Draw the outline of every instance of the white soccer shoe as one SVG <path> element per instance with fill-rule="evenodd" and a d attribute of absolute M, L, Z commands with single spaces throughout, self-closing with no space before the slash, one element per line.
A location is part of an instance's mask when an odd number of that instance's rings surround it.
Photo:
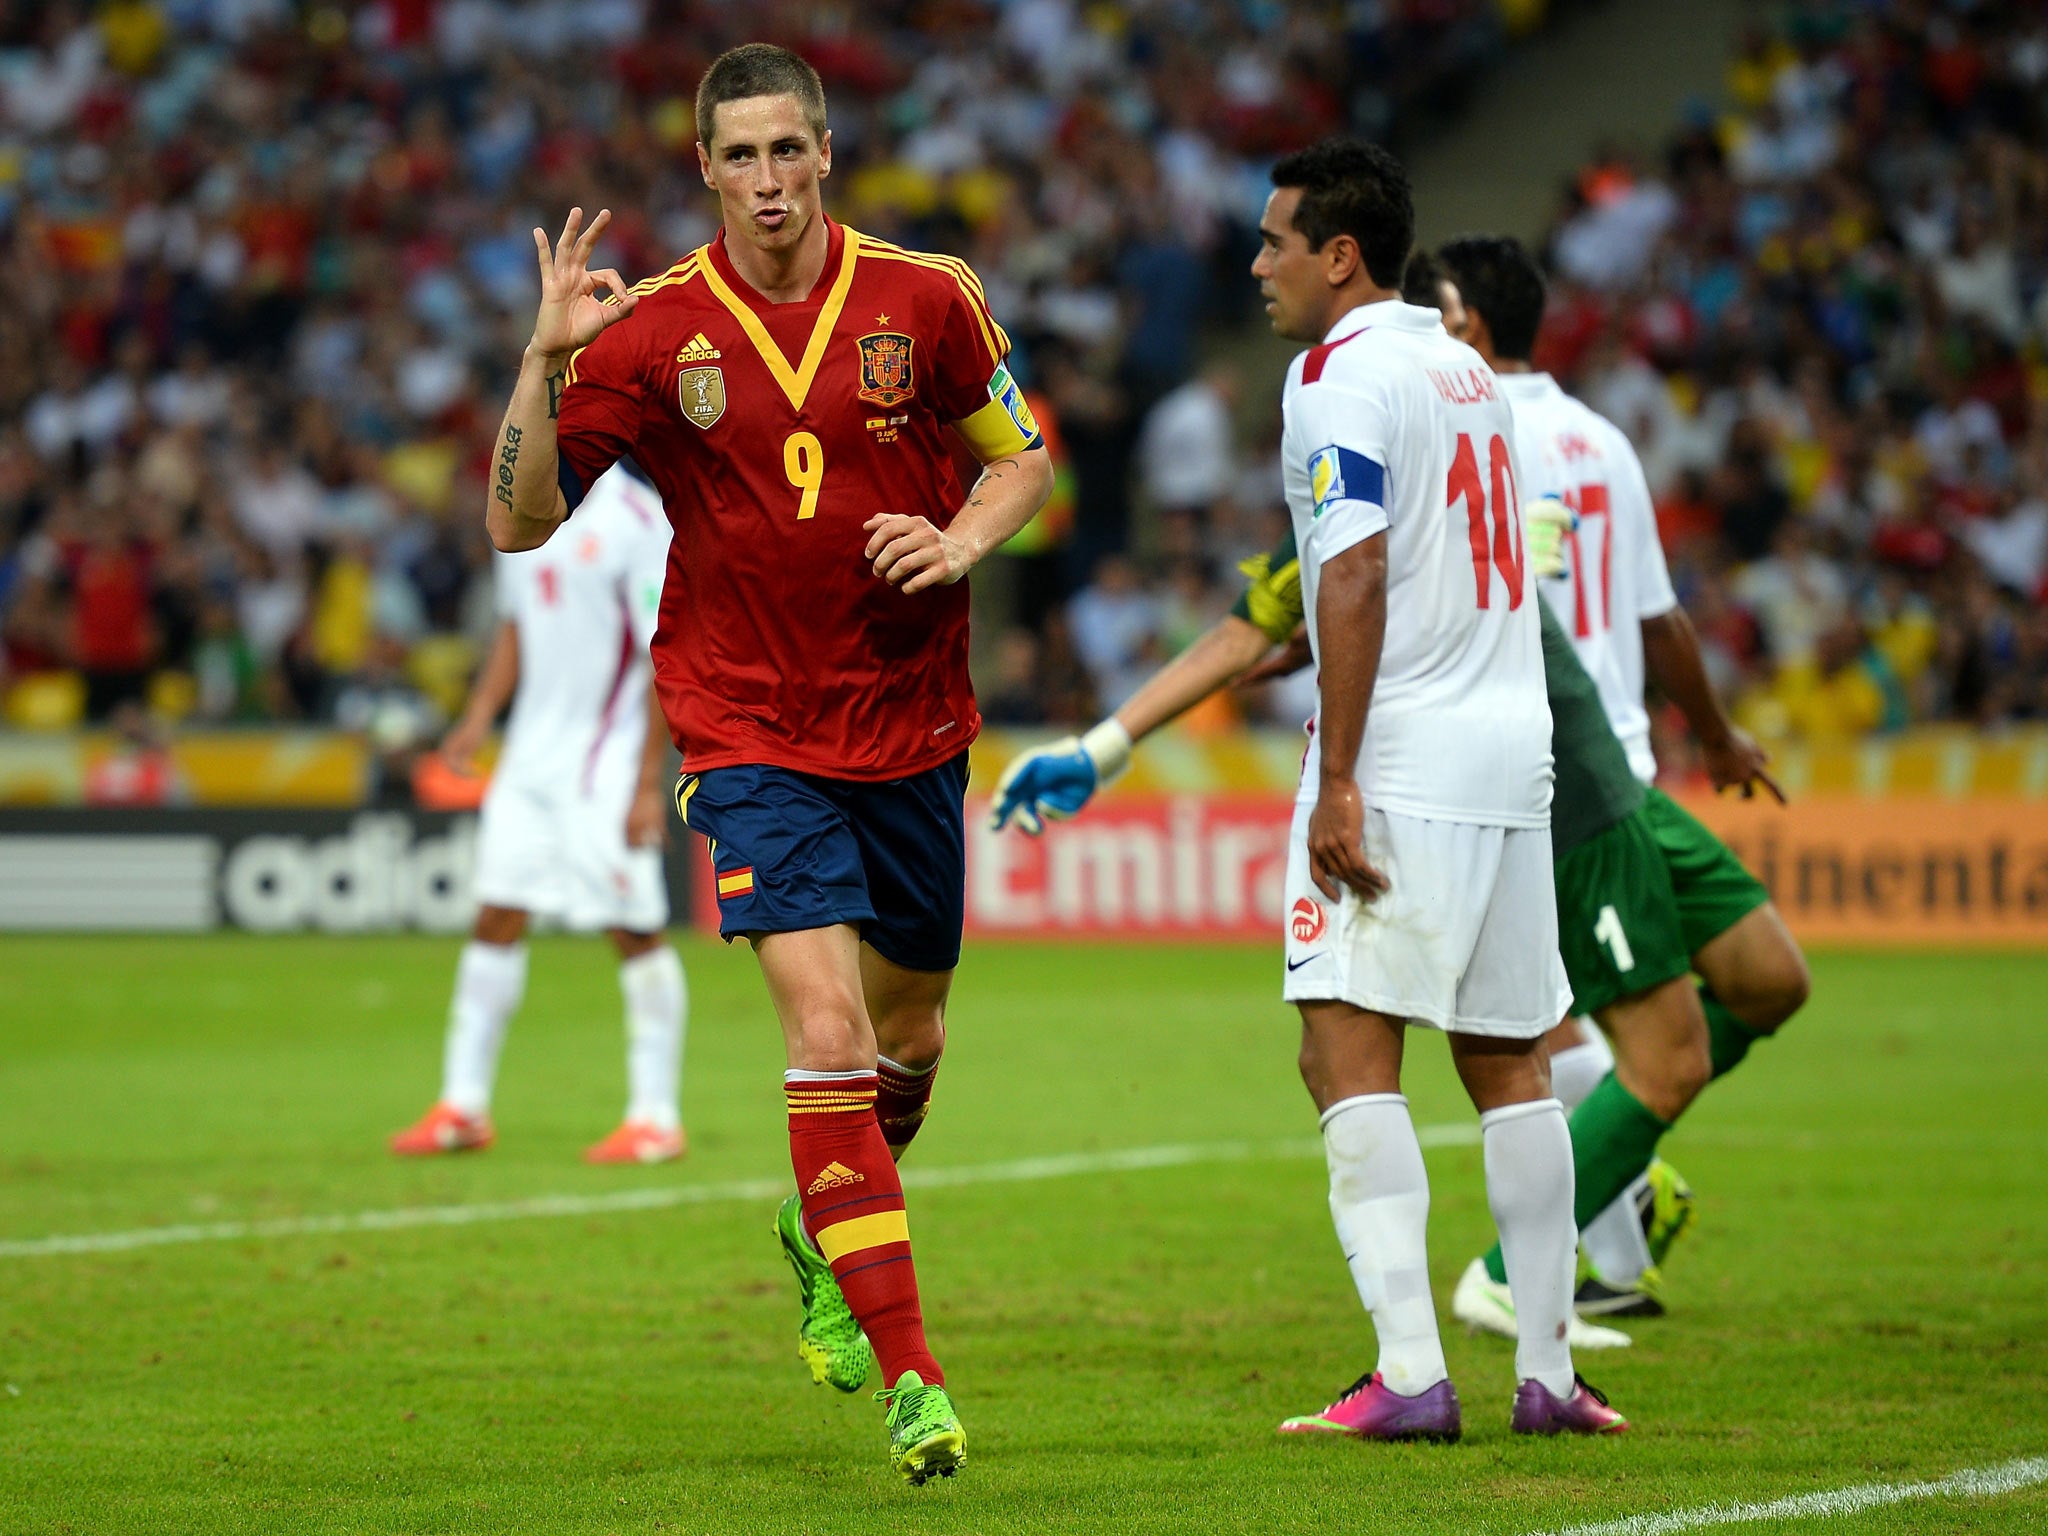
<path fill-rule="evenodd" d="M 1483 1331 L 1512 1340 L 1517 1337 L 1516 1312 L 1508 1285 L 1490 1280 L 1483 1259 L 1474 1259 L 1462 1276 L 1452 1297 L 1452 1315 L 1473 1331 Z M 1570 1316 L 1568 1343 L 1573 1350 L 1599 1350 L 1631 1347 L 1632 1337 L 1618 1330 L 1590 1323 L 1574 1312 Z"/>

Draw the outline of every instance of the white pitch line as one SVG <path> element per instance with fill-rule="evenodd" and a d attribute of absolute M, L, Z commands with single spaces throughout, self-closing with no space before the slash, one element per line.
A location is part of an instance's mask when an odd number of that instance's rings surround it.
<path fill-rule="evenodd" d="M 2048 1457 L 2026 1457 L 1988 1467 L 1964 1470 L 1939 1480 L 1912 1483 L 1868 1484 L 1789 1497 L 1763 1503 L 1736 1502 L 1652 1515 L 1636 1515 L 1609 1522 L 1576 1525 L 1530 1536 L 1659 1536 L 1706 1527 L 1805 1517 L 1843 1516 L 1876 1507 L 1917 1500 L 1950 1497 L 1992 1497 L 2048 1482 Z"/>
<path fill-rule="evenodd" d="M 161 1226 L 122 1231 L 62 1235 L 0 1242 L 0 1259 L 130 1251 L 154 1246 L 399 1229 L 644 1211 L 702 1204 L 774 1200 L 788 1193 L 787 1176 L 710 1184 L 666 1186 L 595 1195 L 555 1195 L 508 1201 L 401 1208 L 297 1217 Z M 1270 1143 L 1226 1142 L 1152 1146 L 903 1171 L 903 1184 L 912 1189 L 1045 1180 L 1080 1175 L 1204 1164 L 1317 1157 L 1323 1152 L 1320 1139 L 1292 1139 Z M 1474 1145 L 1480 1140 L 1476 1124 L 1449 1124 L 1417 1128 L 1424 1147 Z"/>

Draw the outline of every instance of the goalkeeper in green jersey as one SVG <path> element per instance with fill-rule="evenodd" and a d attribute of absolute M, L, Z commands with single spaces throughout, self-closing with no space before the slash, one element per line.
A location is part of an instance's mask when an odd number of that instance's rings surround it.
<path fill-rule="evenodd" d="M 1707 830 L 1661 792 L 1638 783 L 1604 712 L 1597 690 L 1552 614 L 1540 613 L 1555 765 L 1552 837 L 1562 956 L 1575 996 L 1573 1012 L 1591 1014 L 1614 1040 L 1616 1065 L 1572 1113 L 1576 1217 L 1582 1229 L 1646 1171 L 1662 1135 L 1708 1081 L 1731 1068 L 1779 1019 L 1747 1024 L 1713 1000 L 1720 964 L 1715 941 L 1754 913 L 1771 911 L 1767 892 Z M 1226 685 L 1285 674 L 1307 661 L 1298 567 L 1291 531 L 1274 549 L 1243 567 L 1250 582 L 1233 610 L 1089 732 L 1024 753 L 1008 765 L 997 786 L 993 823 L 1039 834 L 1046 820 L 1070 817 L 1126 766 L 1133 744 Z M 1472 1326 L 1513 1337 L 1515 1314 L 1496 1252 L 1469 1266 L 1453 1300 L 1453 1313 Z M 1570 510 L 1550 500 L 1528 511 L 1526 546 L 1537 574 L 1559 565 Z M 1574 1327 L 1577 1347 L 1626 1344 L 1627 1337 L 1612 1330 Z"/>
<path fill-rule="evenodd" d="M 1469 235 L 1412 259 L 1403 282 L 1411 301 L 1438 306 L 1449 330 L 1480 352 L 1514 406 L 1516 452 L 1530 499 L 1560 498 L 1579 518 L 1539 573 L 1541 599 L 1559 619 L 1639 782 L 1652 786 L 1656 770 L 1644 697 L 1646 672 L 1683 715 L 1698 741 L 1713 785 L 1785 797 L 1764 769 L 1765 755 L 1729 718 L 1708 682 L 1696 636 L 1672 589 L 1659 544 L 1651 495 L 1633 447 L 1619 428 L 1564 392 L 1531 362 L 1546 299 L 1542 271 L 1524 247 L 1508 236 Z M 1661 890 L 1646 896 L 1633 876 L 1656 873 L 1650 862 L 1607 869 L 1588 851 L 1558 889 L 1596 898 L 1561 916 L 1562 945 L 1605 952 L 1609 996 L 1633 995 L 1657 975 L 1685 973 L 1675 955 L 1691 955 L 1716 1075 L 1740 1060 L 1757 1034 L 1772 1031 L 1803 1004 L 1809 985 L 1804 959 L 1779 916 L 1718 838 L 1650 786 L 1645 805 L 1675 892 L 1679 930 L 1673 934 Z M 1658 1265 L 1693 1213 L 1691 1191 L 1659 1158 L 1581 1232 L 1586 1269 L 1577 1298 L 1581 1311 L 1602 1315 L 1655 1315 L 1663 1310 Z M 1604 1083 L 1616 1060 L 1601 1036 L 1576 1015 L 1549 1038 L 1555 1091 L 1573 1108 Z M 1640 1066 L 1619 1077 L 1653 1113 L 1668 1113 Z M 1464 1313 L 1489 1311 L 1475 1276 Z M 1601 993 L 1581 991 L 1581 1006 L 1590 1008 Z M 1490 1256 L 1490 1279 L 1500 1279 L 1498 1260 Z"/>

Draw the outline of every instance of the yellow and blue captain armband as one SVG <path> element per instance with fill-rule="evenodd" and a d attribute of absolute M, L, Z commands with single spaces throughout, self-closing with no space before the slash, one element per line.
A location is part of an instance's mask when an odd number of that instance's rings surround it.
<path fill-rule="evenodd" d="M 1026 400 L 1005 366 L 999 365 L 989 381 L 989 402 L 954 425 L 979 460 L 984 464 L 1044 445 L 1043 437 Z"/>

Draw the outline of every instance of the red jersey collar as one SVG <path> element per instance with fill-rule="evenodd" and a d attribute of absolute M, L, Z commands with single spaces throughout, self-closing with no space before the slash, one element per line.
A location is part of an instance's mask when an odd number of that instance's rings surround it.
<path fill-rule="evenodd" d="M 708 256 L 730 288 L 752 309 L 764 313 L 819 303 L 830 290 L 845 255 L 845 228 L 821 212 L 828 231 L 827 255 L 819 276 L 810 292 L 802 299 L 778 304 L 766 298 L 735 268 L 726 250 L 726 232 L 722 224 L 707 248 Z"/>

